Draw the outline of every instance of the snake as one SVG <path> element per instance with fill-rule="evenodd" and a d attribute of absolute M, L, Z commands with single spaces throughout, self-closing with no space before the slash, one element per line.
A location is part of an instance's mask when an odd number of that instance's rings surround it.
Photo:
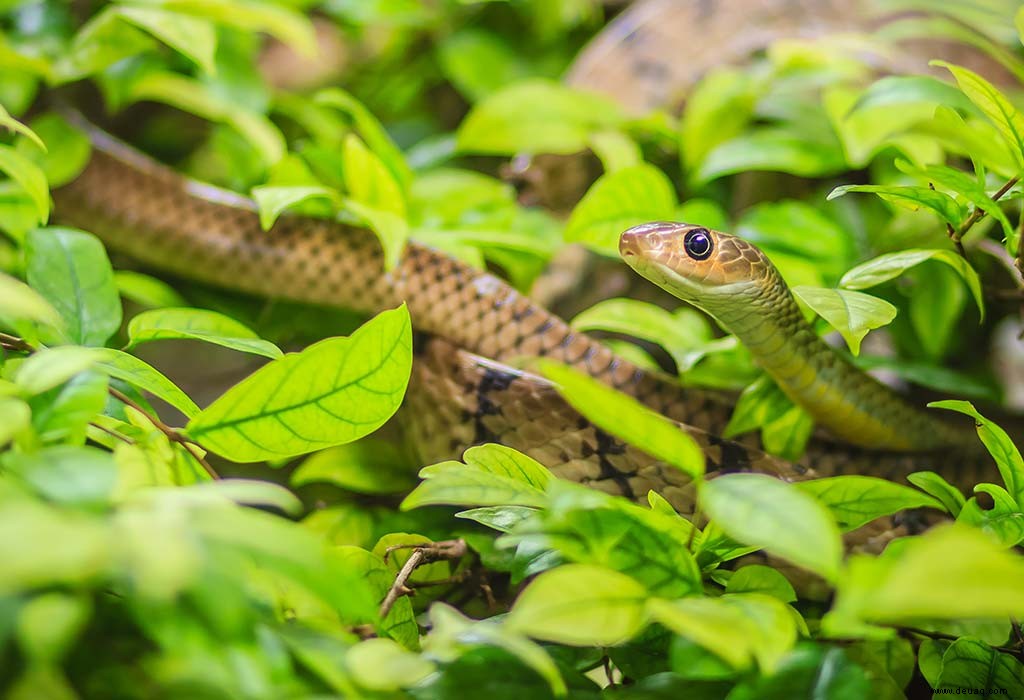
<path fill-rule="evenodd" d="M 410 240 L 395 268 L 386 269 L 381 244 L 372 230 L 334 220 L 285 214 L 267 231 L 262 229 L 255 203 L 245 196 L 190 179 L 94 126 L 78 121 L 94 146 L 87 166 L 73 181 L 53 191 L 55 219 L 97 234 L 108 248 L 154 270 L 250 295 L 353 310 L 368 315 L 406 303 L 418 338 L 412 377 L 402 413 L 408 437 L 425 463 L 460 456 L 467 447 L 491 441 L 515 448 L 544 464 L 557 476 L 636 500 L 654 488 L 682 513 L 694 512 L 695 486 L 687 475 L 593 425 L 562 398 L 554 384 L 520 366 L 519 359 L 543 357 L 565 363 L 632 397 L 671 420 L 694 438 L 705 454 L 709 475 L 750 470 L 792 480 L 856 472 L 898 480 L 913 471 L 932 468 L 959 484 L 972 484 L 993 472 L 991 462 L 932 444 L 907 446 L 886 438 L 884 426 L 865 440 L 860 428 L 836 434 L 864 444 L 851 444 L 820 433 L 812 437 L 803 458 L 792 462 L 765 453 L 754 433 L 734 440 L 722 437 L 736 399 L 728 393 L 680 385 L 676 378 L 636 366 L 596 339 L 577 330 L 490 271 L 479 269 L 428 246 Z M 857 15 L 849 3 L 746 0 L 680 3 L 653 1 L 635 3 L 584 52 L 567 77 L 569 84 L 611 93 L 617 84 L 645 94 L 621 100 L 638 111 L 671 101 L 716 64 L 741 61 L 781 36 L 817 35 L 829 29 L 849 29 Z M 872 406 L 852 397 L 879 391 L 867 382 L 838 386 L 839 403 L 869 410 Z M 693 61 L 677 61 L 681 45 Z M 815 387 L 827 378 L 822 364 Z M 750 33 L 737 31 L 739 16 Z"/>

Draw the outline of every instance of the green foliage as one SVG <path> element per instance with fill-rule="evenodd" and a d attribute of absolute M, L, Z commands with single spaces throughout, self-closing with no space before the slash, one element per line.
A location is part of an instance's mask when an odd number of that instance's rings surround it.
<path fill-rule="evenodd" d="M 267 237 L 280 217 L 308 214 L 371 228 L 382 242 L 391 275 L 409 238 L 504 276 L 525 294 L 565 242 L 614 258 L 621 230 L 652 219 L 678 219 L 740 234 L 767 252 L 823 333 L 838 331 L 857 362 L 938 394 L 1001 401 L 1004 388 L 986 361 L 993 329 L 1016 314 L 1020 246 L 1024 129 L 1020 84 L 940 60 L 936 76 L 880 75 L 862 57 L 891 55 L 887 42 L 925 36 L 970 43 L 1020 81 L 1024 12 L 1007 2 L 948 3 L 939 14 L 905 13 L 867 38 L 775 41 L 757 60 L 711 70 L 688 91 L 682 114 L 649 113 L 555 82 L 607 17 L 596 0 L 497 2 L 176 0 L 73 3 L 0 1 L 0 598 L 0 692 L 9 697 L 623 697 L 897 699 L 927 683 L 938 692 L 1023 694 L 1020 645 L 1009 634 L 1024 613 L 1024 467 L 1014 432 L 961 399 L 932 403 L 972 418 L 1001 483 L 968 483 L 950 472 L 917 471 L 903 484 L 851 473 L 789 483 L 758 473 L 706 474 L 701 446 L 719 437 L 691 433 L 570 367 L 543 360 L 525 366 L 545 376 L 616 450 L 619 440 L 659 460 L 649 473 L 627 475 L 644 504 L 590 488 L 509 447 L 486 443 L 427 467 L 417 448 L 436 454 L 450 436 L 431 434 L 429 446 L 398 443 L 388 425 L 413 379 L 413 326 L 404 305 L 364 320 L 278 302 L 266 303 L 133 269 L 92 234 L 51 224 L 51 192 L 74 180 L 92 157 L 89 139 L 56 105 L 67 96 L 100 96 L 86 113 L 110 115 L 128 138 L 193 177 L 252 195 Z M 674 370 L 685 385 L 740 391 L 724 438 L 758 431 L 768 452 L 799 460 L 814 432 L 813 421 L 755 367 L 747 351 L 700 312 L 646 296 L 605 300 L 577 313 L 573 330 L 602 333 L 646 367 Z M 594 153 L 555 212 L 534 204 L 559 188 L 539 157 L 519 190 L 503 178 L 507 156 L 550 156 L 579 165 L 582 150 Z M 343 45 L 345 57 L 322 78 L 309 63 L 270 80 L 262 34 L 309 58 L 325 37 Z M 909 524 L 954 520 L 887 542 L 891 515 Z M 611 463 L 584 478 L 610 485 Z M 913 0 L 902 9 L 935 9 Z"/>

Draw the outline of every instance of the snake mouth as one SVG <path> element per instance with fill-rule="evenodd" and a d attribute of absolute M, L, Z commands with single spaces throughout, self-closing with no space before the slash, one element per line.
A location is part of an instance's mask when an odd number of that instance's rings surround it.
<path fill-rule="evenodd" d="M 674 222 L 657 221 L 638 225 L 628 229 L 620 235 L 619 246 L 620 257 L 626 258 L 656 253 L 661 249 L 668 238 L 666 234 L 674 232 L 684 225 Z"/>

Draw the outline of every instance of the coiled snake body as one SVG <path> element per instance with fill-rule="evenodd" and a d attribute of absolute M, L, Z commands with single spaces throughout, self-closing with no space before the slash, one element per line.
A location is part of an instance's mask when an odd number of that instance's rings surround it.
<path fill-rule="evenodd" d="M 892 451 L 872 451 L 814 438 L 801 465 L 764 455 L 751 438 L 743 443 L 718 438 L 729 418 L 730 396 L 679 386 L 671 380 L 641 370 L 524 297 L 496 277 L 412 242 L 395 270 L 385 273 L 380 245 L 372 232 L 331 221 L 294 216 L 283 216 L 269 233 L 262 230 L 250 199 L 191 181 L 101 133 L 93 132 L 94 154 L 85 171 L 73 182 L 54 192 L 56 216 L 64 221 L 96 233 L 110 247 L 158 269 L 245 292 L 372 313 L 407 302 L 416 329 L 432 336 L 417 358 L 409 396 L 412 436 L 424 460 L 456 457 L 469 445 L 493 440 L 527 452 L 561 476 L 636 498 L 656 488 L 684 512 L 692 509 L 692 494 L 685 476 L 593 427 L 563 402 L 548 382 L 501 363 L 520 356 L 545 356 L 575 366 L 679 422 L 705 448 L 709 471 L 756 470 L 796 480 L 809 474 L 866 473 L 896 478 L 916 469 L 936 469 L 974 484 L 979 470 L 990 468 L 982 461 L 965 462 L 954 452 L 915 454 Z M 723 58 L 736 61 L 783 33 L 814 32 L 836 24 L 819 18 L 851 15 L 824 2 L 794 11 L 794 2 L 723 2 L 744 14 L 739 25 L 733 13 L 728 36 L 735 36 L 738 25 L 755 28 L 743 42 L 729 42 Z M 668 36 L 671 25 L 690 37 L 694 55 L 723 35 L 726 20 L 708 2 L 668 4 L 676 23 L 656 22 L 660 36 L 678 46 L 683 36 Z M 694 66 L 685 76 L 663 55 L 659 72 L 648 40 L 643 47 L 644 76 L 655 72 L 672 89 L 692 83 L 708 66 Z M 590 57 L 602 52 L 601 39 L 573 70 L 577 83 L 585 83 Z M 618 69 L 632 59 L 627 46 L 637 43 L 618 38 L 627 56 L 603 57 Z M 655 88 L 641 80 L 648 93 L 666 97 L 669 87 Z M 632 36 L 642 29 L 635 18 L 624 20 Z M 607 31 L 624 31 L 622 20 Z"/>

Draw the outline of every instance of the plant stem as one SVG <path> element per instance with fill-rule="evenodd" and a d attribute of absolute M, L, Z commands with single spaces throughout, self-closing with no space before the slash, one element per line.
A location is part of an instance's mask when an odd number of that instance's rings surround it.
<path fill-rule="evenodd" d="M 976 223 L 985 216 L 985 211 L 976 205 L 974 210 L 968 218 L 963 223 L 958 230 L 954 232 L 951 236 L 953 240 L 962 251 L 961 239 L 970 229 Z M 998 202 L 1019 180 L 1019 176 L 1014 176 L 1007 181 L 992 197 L 993 201 Z"/>

